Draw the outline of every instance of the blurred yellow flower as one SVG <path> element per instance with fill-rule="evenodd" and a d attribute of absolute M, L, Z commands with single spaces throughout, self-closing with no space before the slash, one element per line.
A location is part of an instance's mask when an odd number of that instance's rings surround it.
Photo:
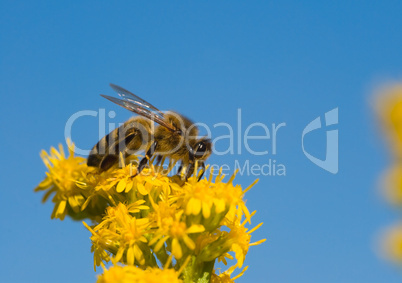
<path fill-rule="evenodd" d="M 98 277 L 97 283 L 159 283 L 164 282 L 175 283 L 179 283 L 183 282 L 179 277 L 179 273 L 173 269 L 148 268 L 144 270 L 133 266 L 122 266 L 116 265 L 106 270 L 105 270 L 103 274 Z"/>
<path fill-rule="evenodd" d="M 383 239 L 383 250 L 388 257 L 394 261 L 400 264 L 402 264 L 402 224 L 393 227 L 387 230 Z"/>
<path fill-rule="evenodd" d="M 377 101 L 377 108 L 382 127 L 385 133 L 386 137 L 389 140 L 391 147 L 392 166 L 387 171 L 383 180 L 383 191 L 388 201 L 394 205 L 402 206 L 402 84 L 389 87 L 382 92 Z M 385 255 L 392 260 L 400 264 L 402 263 L 402 224 L 387 230 L 383 239 L 382 245 Z"/>
<path fill-rule="evenodd" d="M 383 89 L 378 97 L 376 105 L 379 118 L 382 125 L 383 130 L 385 130 L 386 136 L 391 144 L 394 156 L 398 159 L 402 157 L 402 84 L 398 85 L 394 85 Z"/>
<path fill-rule="evenodd" d="M 402 164 L 397 163 L 386 172 L 385 177 L 383 181 L 383 191 L 386 197 L 389 202 L 395 205 L 402 205 Z"/>

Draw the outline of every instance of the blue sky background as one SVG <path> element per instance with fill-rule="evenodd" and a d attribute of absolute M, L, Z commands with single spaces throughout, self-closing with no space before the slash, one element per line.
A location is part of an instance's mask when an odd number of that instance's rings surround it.
<path fill-rule="evenodd" d="M 39 156 L 40 151 L 64 142 L 64 128 L 69 116 L 81 110 L 115 110 L 117 115 L 107 123 L 120 123 L 130 117 L 130 113 L 100 97 L 99 93 L 114 94 L 107 84 L 112 82 L 135 92 L 163 110 L 172 109 L 211 126 L 222 121 L 235 126 L 237 109 L 241 107 L 243 127 L 255 122 L 287 125 L 278 131 L 276 155 L 252 156 L 242 147 L 242 154 L 212 156 L 209 163 L 234 165 L 235 161 L 263 165 L 270 159 L 286 166 L 286 176 L 262 176 L 258 184 L 246 196 L 249 210 L 258 210 L 252 224 L 265 223 L 253 236 L 252 240 L 268 239 L 263 245 L 250 249 L 246 262 L 250 267 L 240 282 L 400 282 L 402 274 L 395 266 L 378 258 L 375 248 L 380 230 L 398 221 L 398 212 L 384 201 L 378 189 L 378 175 L 391 162 L 385 144 L 380 138 L 369 102 L 374 90 L 384 82 L 402 80 L 401 1 L 339 1 L 332 3 L 317 1 L 246 2 L 234 1 L 155 1 L 148 3 L 136 1 L 85 1 L 73 3 L 50 1 L 0 1 L 0 56 L 2 168 L 0 193 L 2 222 L 0 237 L 2 255 L 1 282 L 96 282 L 88 233 L 80 222 L 50 220 L 52 204 L 41 205 L 41 194 L 33 194 L 33 188 L 44 178 L 45 168 Z M 301 148 L 301 132 L 310 121 L 339 106 L 339 173 L 334 175 L 319 168 L 305 157 Z M 89 148 L 98 141 L 98 123 L 95 117 L 84 117 L 75 122 L 71 138 L 81 148 Z M 320 158 L 325 156 L 325 128 L 306 136 L 306 150 Z M 272 142 L 260 140 L 249 144 L 256 150 L 270 149 Z M 237 182 L 247 187 L 256 176 L 238 176 Z M 224 128 L 212 128 L 214 137 L 227 133 Z M 224 140 L 217 148 L 226 147 Z"/>

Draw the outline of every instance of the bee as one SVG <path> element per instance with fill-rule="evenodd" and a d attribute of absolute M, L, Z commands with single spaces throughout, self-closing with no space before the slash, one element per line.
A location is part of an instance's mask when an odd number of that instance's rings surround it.
<path fill-rule="evenodd" d="M 177 174 L 186 180 L 193 174 L 196 160 L 202 171 L 199 179 L 205 171 L 205 165 L 204 161 L 209 157 L 212 151 L 212 141 L 206 137 L 198 138 L 199 131 L 195 124 L 190 120 L 184 116 L 172 111 L 164 113 L 159 110 L 154 106 L 136 95 L 114 84 L 110 84 L 111 88 L 119 95 L 121 99 L 101 94 L 101 96 L 139 115 L 131 118 L 119 127 L 112 131 L 98 142 L 92 149 L 87 160 L 87 165 L 99 168 L 100 172 L 107 170 L 115 165 L 119 163 L 119 155 L 122 154 L 124 158 L 144 149 L 146 153 L 139 163 L 135 175 L 139 174 L 144 169 L 151 157 L 156 156 L 156 165 L 159 165 L 164 158 L 168 158 L 173 161 L 180 161 L 181 163 Z"/>

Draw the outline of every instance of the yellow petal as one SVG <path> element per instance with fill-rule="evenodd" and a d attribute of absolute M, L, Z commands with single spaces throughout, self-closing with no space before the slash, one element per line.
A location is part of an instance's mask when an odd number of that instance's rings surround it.
<path fill-rule="evenodd" d="M 193 240 L 191 239 L 186 235 L 184 235 L 183 238 L 182 238 L 184 242 L 189 249 L 194 250 L 195 248 L 195 244 Z"/>
<path fill-rule="evenodd" d="M 172 251 L 173 255 L 177 258 L 175 259 L 180 259 L 182 256 L 182 250 L 178 240 L 175 237 L 172 241 Z"/>
<path fill-rule="evenodd" d="M 232 247 L 232 251 L 235 252 L 235 256 L 238 263 L 237 264 L 238 267 L 241 268 L 243 264 L 245 255 L 243 251 L 239 245 L 235 244 L 233 244 Z"/>
<path fill-rule="evenodd" d="M 147 191 L 142 183 L 137 183 L 137 189 L 139 193 L 143 195 L 147 195 L 148 193 L 148 191 Z"/>
<path fill-rule="evenodd" d="M 142 235 L 139 239 L 139 241 L 144 242 L 142 243 L 146 243 L 149 241 L 143 236 Z"/>
<path fill-rule="evenodd" d="M 145 263 L 144 255 L 143 254 L 140 248 L 136 245 L 134 247 L 134 253 L 136 260 L 141 264 L 139 265 L 144 265 Z"/>
<path fill-rule="evenodd" d="M 133 183 L 134 182 L 131 181 L 127 182 L 127 184 L 125 190 L 127 192 L 128 192 L 132 189 L 133 185 Z"/>
<path fill-rule="evenodd" d="M 256 242 L 250 243 L 249 246 L 253 246 L 258 245 L 266 241 L 266 239 L 261 239 L 263 240 L 260 240 Z"/>
<path fill-rule="evenodd" d="M 89 196 L 81 207 L 81 210 L 85 210 L 85 209 L 88 205 L 91 200 L 92 200 L 93 196 Z"/>
<path fill-rule="evenodd" d="M 155 252 L 158 252 L 163 246 L 166 241 L 169 237 L 165 237 L 161 239 L 160 239 L 156 245 L 155 248 Z"/>
<path fill-rule="evenodd" d="M 124 248 L 120 248 L 117 253 L 114 259 L 116 260 L 116 262 L 120 261 L 124 253 Z"/>
<path fill-rule="evenodd" d="M 209 218 L 210 216 L 210 206 L 205 202 L 203 202 L 202 205 L 202 213 L 204 218 Z"/>
<path fill-rule="evenodd" d="M 51 178 L 47 177 L 35 188 L 34 192 L 35 191 L 46 190 L 52 183 L 52 182 Z"/>
<path fill-rule="evenodd" d="M 135 259 L 134 251 L 133 247 L 130 246 L 127 251 L 127 264 L 129 265 L 133 265 L 134 263 L 134 257 Z"/>
<path fill-rule="evenodd" d="M 198 215 L 200 213 L 201 209 L 201 201 L 197 199 L 192 198 L 189 202 L 188 205 L 189 207 L 190 205 L 191 213 L 191 214 L 196 215 Z"/>
<path fill-rule="evenodd" d="M 226 204 L 224 200 L 222 199 L 218 199 L 220 200 L 215 200 L 215 209 L 216 213 L 221 213 L 225 210 Z"/>
<path fill-rule="evenodd" d="M 85 198 L 80 194 L 78 195 L 76 195 L 74 196 L 78 204 L 78 205 L 82 205 L 85 201 Z"/>
<path fill-rule="evenodd" d="M 150 209 L 149 208 L 149 206 L 143 205 L 136 207 L 140 210 Z"/>
<path fill-rule="evenodd" d="M 161 235 L 156 235 L 158 236 L 154 236 L 148 243 L 150 247 L 151 246 L 155 244 L 157 241 L 158 243 L 158 240 L 163 236 Z"/>
<path fill-rule="evenodd" d="M 55 213 L 55 217 L 58 218 L 60 218 L 58 217 L 64 215 L 64 214 L 66 207 L 66 201 L 62 201 L 58 204 L 57 209 Z"/>
<path fill-rule="evenodd" d="M 192 211 L 192 205 L 193 199 L 191 198 L 187 204 L 186 209 L 186 215 L 190 215 Z"/>
<path fill-rule="evenodd" d="M 250 234 L 257 230 L 257 229 L 263 225 L 263 223 L 261 223 L 259 224 L 253 228 L 249 231 L 248 230 L 248 234 Z"/>
<path fill-rule="evenodd" d="M 235 280 L 242 276 L 244 273 L 248 268 L 248 266 L 246 266 L 239 274 L 232 278 L 232 280 Z"/>
<path fill-rule="evenodd" d="M 77 213 L 81 210 L 80 209 L 78 203 L 75 197 L 73 196 L 72 196 L 68 198 L 68 202 L 70 206 L 76 214 Z"/>
<path fill-rule="evenodd" d="M 126 186 L 126 180 L 124 179 L 122 179 L 118 184 L 116 188 L 116 191 L 119 193 L 123 192 Z"/>
<path fill-rule="evenodd" d="M 200 224 L 196 225 L 195 224 L 193 225 L 189 228 L 186 231 L 187 234 L 195 233 L 199 233 L 205 231 L 205 230 L 204 226 Z"/>

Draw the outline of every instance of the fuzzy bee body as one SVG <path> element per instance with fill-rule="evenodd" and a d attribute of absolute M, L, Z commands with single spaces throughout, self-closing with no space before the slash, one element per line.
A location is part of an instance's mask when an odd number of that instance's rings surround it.
<path fill-rule="evenodd" d="M 187 179 L 193 173 L 195 161 L 199 161 L 201 168 L 205 169 L 204 161 L 208 158 L 212 150 L 212 144 L 210 140 L 206 138 L 198 138 L 198 129 L 191 120 L 173 111 L 163 113 L 155 107 L 139 97 L 124 89 L 115 85 L 111 84 L 111 87 L 124 99 L 118 99 L 113 97 L 102 95 L 104 97 L 131 111 L 140 115 L 130 119 L 101 139 L 92 149 L 87 160 L 87 166 L 98 167 L 102 172 L 108 169 L 119 163 L 119 155 L 121 154 L 126 157 L 142 150 L 146 150 L 146 155 L 140 162 L 136 173 L 139 174 L 153 155 L 157 155 L 159 163 L 163 157 L 167 157 L 172 160 L 181 161 L 181 167 L 179 174 Z"/>
<path fill-rule="evenodd" d="M 138 116 L 128 119 L 123 125 L 113 130 L 99 141 L 92 149 L 87 160 L 87 165 L 100 168 L 101 172 L 107 170 L 119 162 L 119 154 L 122 153 L 123 157 L 126 157 L 138 151 L 147 149 L 152 139 L 151 132 L 152 125 L 150 120 Z"/>

